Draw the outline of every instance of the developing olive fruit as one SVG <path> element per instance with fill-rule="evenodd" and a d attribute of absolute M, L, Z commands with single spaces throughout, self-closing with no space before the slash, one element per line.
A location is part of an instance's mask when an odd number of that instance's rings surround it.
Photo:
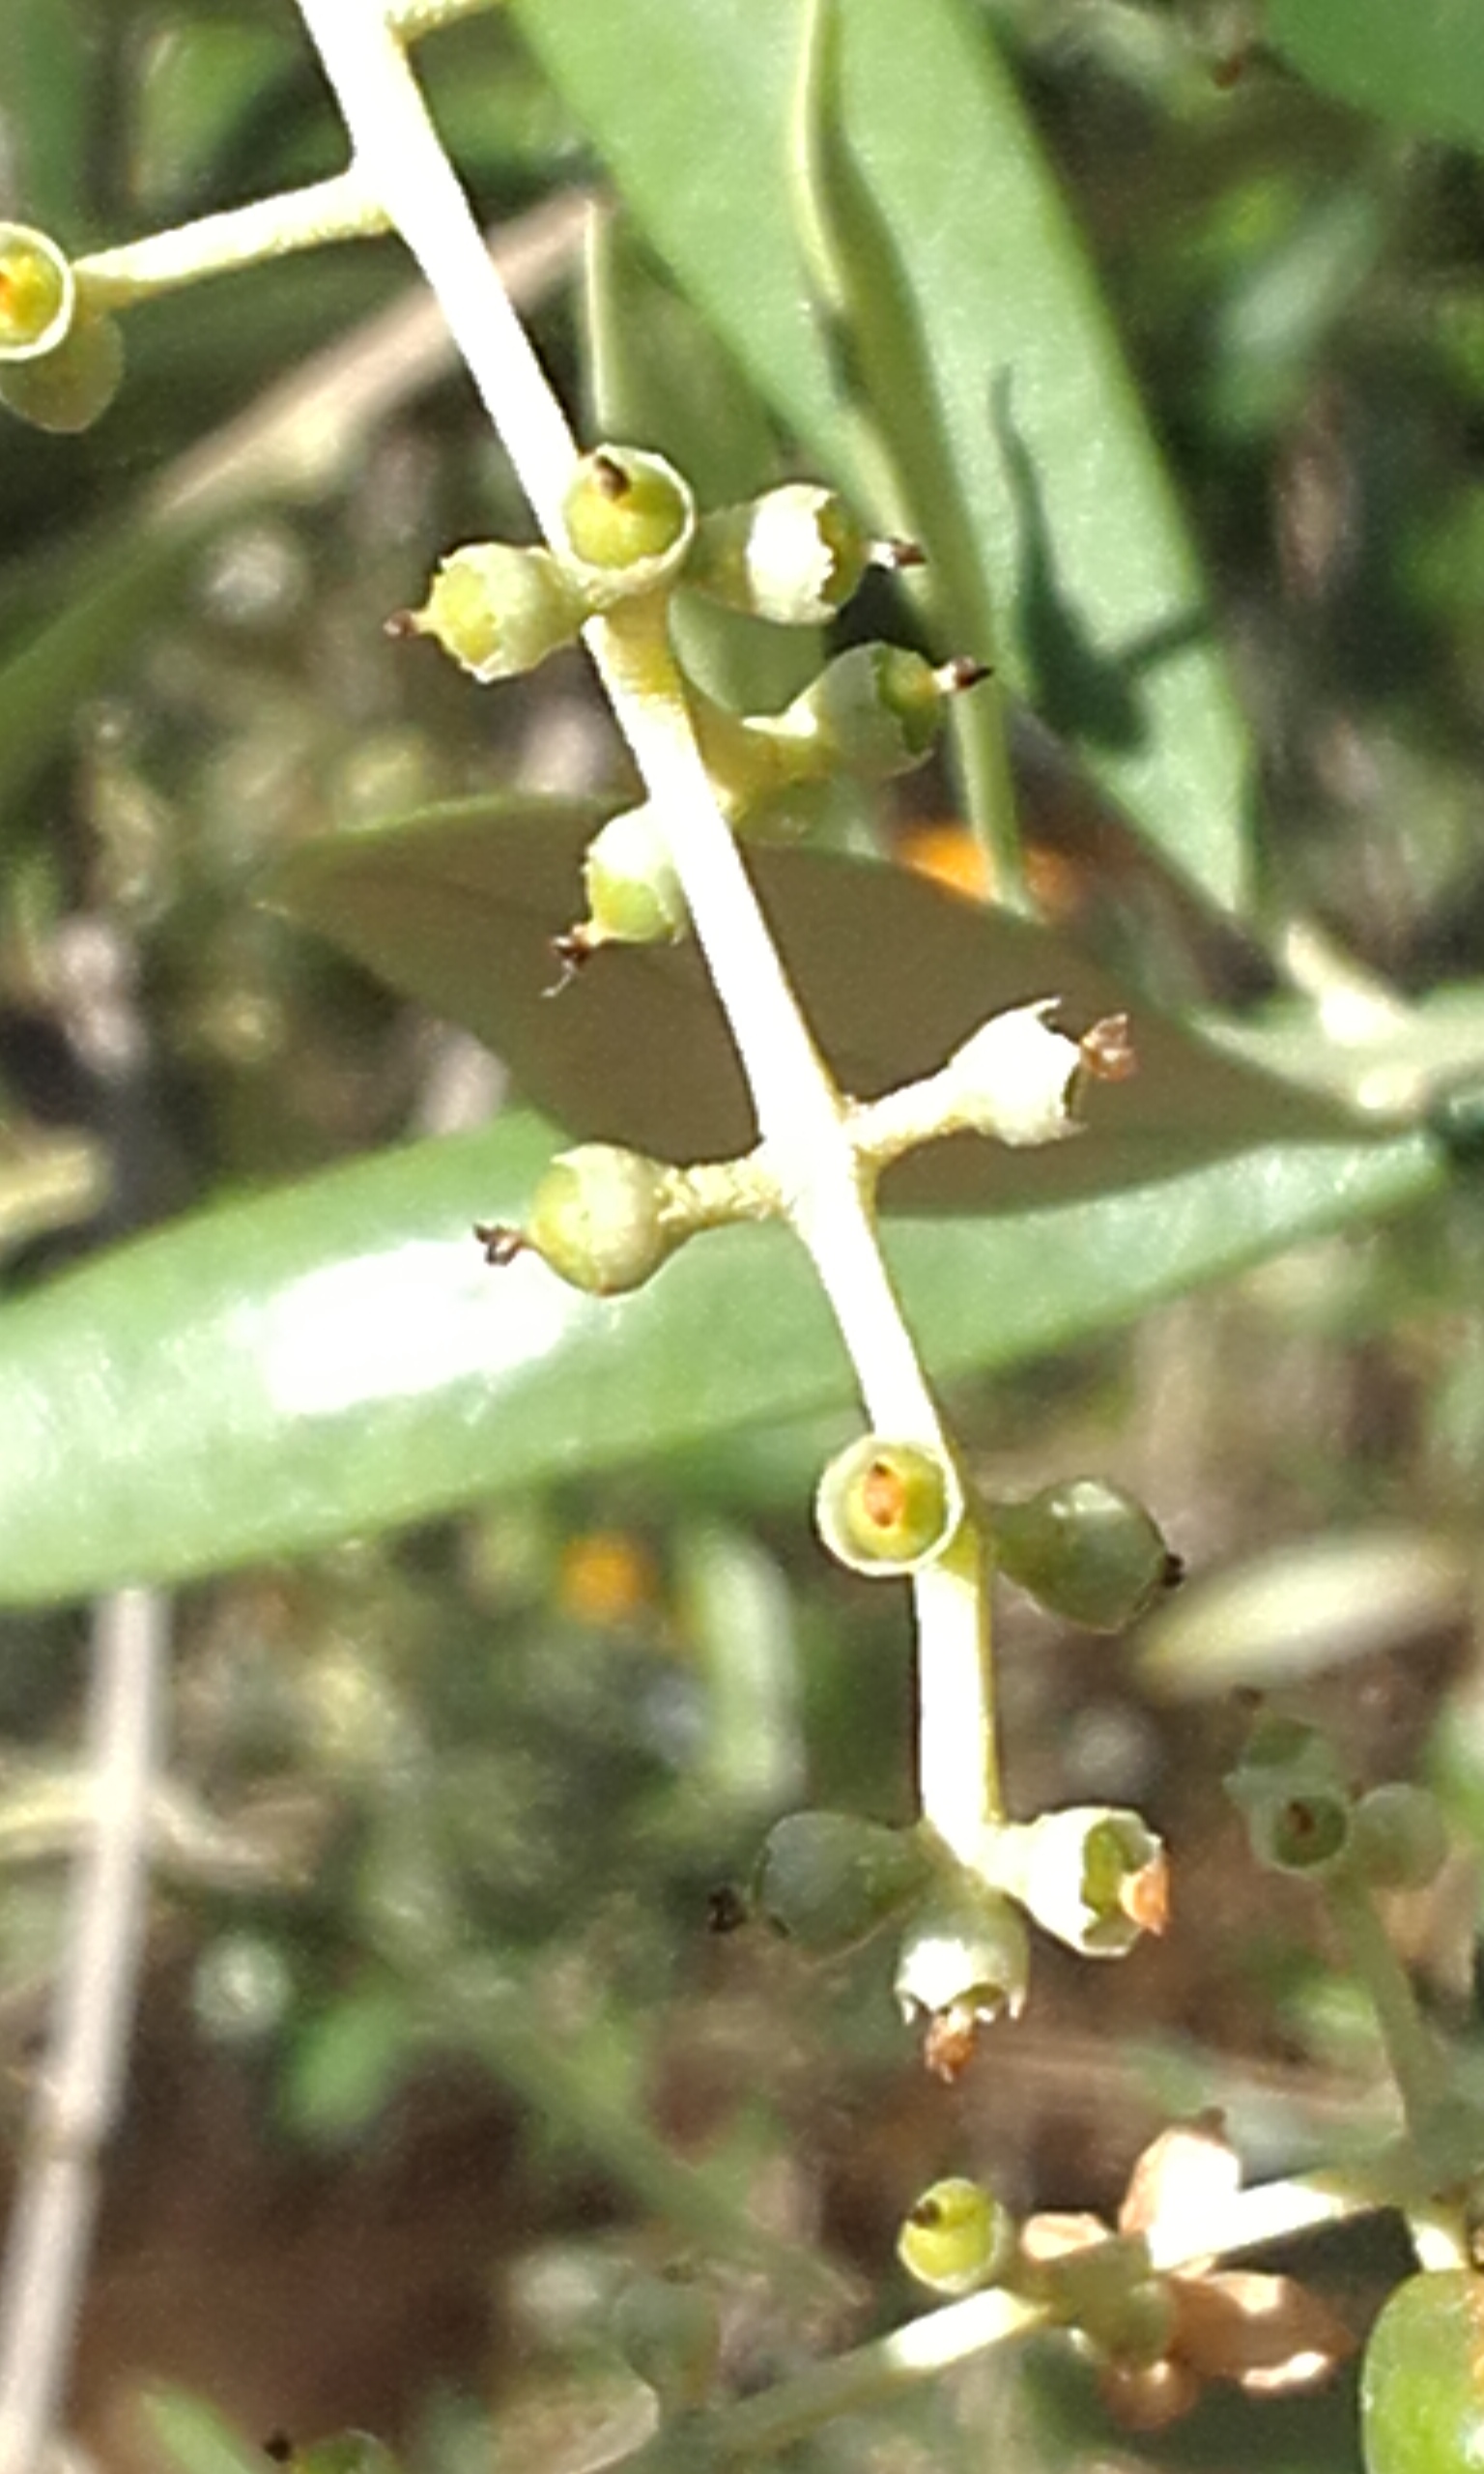
<path fill-rule="evenodd" d="M 633 2371 L 654 2391 L 666 2415 L 694 2410 L 705 2403 L 715 2381 L 721 2344 L 720 2315 L 715 2294 L 708 2286 L 678 2273 L 636 2278 L 621 2289 L 614 2308 L 612 2324 L 614 2341 Z"/>
<path fill-rule="evenodd" d="M 36 427 L 56 435 L 75 435 L 92 426 L 117 395 L 124 372 L 123 332 L 113 317 L 77 316 L 57 345 L 38 358 L 0 358 L 0 403 Z"/>
<path fill-rule="evenodd" d="M 639 944 L 672 941 L 684 934 L 689 914 L 679 877 L 671 859 L 668 839 L 647 804 L 612 818 L 589 845 L 583 868 L 589 916 L 573 935 L 579 947 L 585 950 L 609 942 Z"/>
<path fill-rule="evenodd" d="M 556 1157 L 539 1181 L 521 1236 L 564 1280 L 580 1289 L 605 1296 L 627 1292 L 645 1282 L 690 1232 L 673 1211 L 675 1177 L 664 1165 L 615 1146 L 591 1143 Z"/>
<path fill-rule="evenodd" d="M 1484 2276 L 1464 2268 L 1415 2274 L 1393 2292 L 1373 2327 L 1362 2363 L 1360 2400 L 1361 2434 L 1366 2474 L 1470 2474 L 1484 2462 Z"/>
<path fill-rule="evenodd" d="M 700 518 L 684 579 L 728 606 L 784 625 L 823 625 L 854 595 L 872 552 L 868 537 L 835 491 L 803 482 L 784 485 L 743 504 L 718 509 Z"/>
<path fill-rule="evenodd" d="M 841 1953 L 860 1944 L 923 1893 L 931 1876 L 931 1860 L 922 1841 L 911 1832 L 894 1829 L 853 1815 L 830 1812 L 805 1812 L 786 1816 L 769 1832 L 758 1865 L 755 1900 L 761 1913 L 801 1948 L 819 1956 Z"/>
<path fill-rule="evenodd" d="M 600 609 L 674 580 L 690 547 L 696 523 L 692 495 L 679 475 L 661 457 L 632 448 L 604 446 L 582 458 L 563 503 L 563 525 L 581 587 L 590 608 Z"/>
<path fill-rule="evenodd" d="M 1015 2256 L 1016 2238 L 1013 2220 L 992 2194 L 972 2180 L 953 2175 L 932 2184 L 915 2203 L 899 2229 L 897 2245 L 899 2258 L 915 2279 L 933 2291 L 950 2296 L 967 2295 L 1003 2276 Z"/>
<path fill-rule="evenodd" d="M 911 648 L 886 644 L 857 646 L 838 657 L 772 723 L 755 723 L 754 728 L 810 752 L 821 769 L 840 769 L 867 782 L 884 780 L 913 768 L 925 759 L 937 735 L 946 698 L 976 682 L 985 674 L 973 664 L 952 664 L 939 671 Z"/>
<path fill-rule="evenodd" d="M 837 1456 L 824 1471 L 816 1494 L 815 1520 L 825 1545 L 846 1568 L 874 1577 L 910 1573 L 943 1550 L 962 1517 L 962 1497 L 956 1475 L 943 1454 L 923 1445 L 865 1436 Z"/>
<path fill-rule="evenodd" d="M 1086 1479 L 1060 1482 L 1020 1503 L 997 1503 L 990 1508 L 989 1526 L 995 1558 L 1002 1572 L 1052 1612 L 1094 1630 L 1116 1631 L 1135 1620 L 1180 1573 L 1154 1520 L 1130 1495 L 1100 1481 Z"/>
<path fill-rule="evenodd" d="M 549 551 L 493 542 L 463 545 L 442 561 L 424 607 L 388 622 L 391 633 L 413 632 L 429 637 L 474 677 L 485 682 L 529 672 L 555 650 L 575 641 L 587 612 L 580 590 Z"/>
<path fill-rule="evenodd" d="M 1425 1789 L 1401 1781 L 1382 1784 L 1362 1796 L 1352 1816 L 1351 1854 L 1356 1867 L 1372 1888 L 1402 1891 L 1425 1888 L 1436 1878 L 1448 1855 L 1447 1827 L 1435 1798 Z"/>

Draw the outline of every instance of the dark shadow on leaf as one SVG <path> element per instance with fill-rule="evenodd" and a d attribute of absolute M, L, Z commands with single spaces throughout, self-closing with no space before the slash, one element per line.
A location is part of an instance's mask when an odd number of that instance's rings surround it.
<path fill-rule="evenodd" d="M 1046 726 L 1069 740 L 1110 753 L 1129 753 L 1145 743 L 1150 731 L 1138 683 L 1161 663 L 1210 635 L 1210 614 L 1201 608 L 1179 613 L 1131 639 L 1122 651 L 1111 656 L 1096 645 L 1063 581 L 1034 458 L 1013 417 L 1013 372 L 1006 367 L 996 375 L 990 389 L 990 415 L 1017 524 L 1018 568 L 1015 594 L 1017 629 L 1030 674 L 1032 704 Z"/>

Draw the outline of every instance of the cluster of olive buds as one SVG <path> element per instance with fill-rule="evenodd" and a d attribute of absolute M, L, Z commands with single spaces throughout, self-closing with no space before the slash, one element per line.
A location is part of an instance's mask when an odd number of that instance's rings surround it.
<path fill-rule="evenodd" d="M 1406 1781 L 1384 1782 L 1358 1794 L 1347 1784 L 1334 1746 L 1319 1729 L 1301 1721 L 1265 1711 L 1256 1716 L 1238 1764 L 1227 1776 L 1227 1792 L 1244 1817 L 1254 1856 L 1264 1867 L 1329 1884 L 1352 1883 L 1367 1890 L 1405 1891 L 1426 1888 L 1437 1877 L 1448 1854 L 1447 1830 L 1440 1806 L 1430 1791 Z"/>
<path fill-rule="evenodd" d="M 1191 2409 L 1209 2382 L 1227 2381 L 1256 2396 L 1290 2393 L 1319 2384 L 1355 2349 L 1349 2330 L 1318 2296 L 1289 2276 L 1216 2267 L 1210 2236 L 1241 2187 L 1240 2164 L 1217 2114 L 1207 2114 L 1165 2131 L 1137 2158 L 1114 2227 L 1090 2214 L 1041 2213 L 1020 2226 L 985 2184 L 957 2175 L 935 2183 L 916 2201 L 899 2231 L 898 2256 L 913 2279 L 939 2296 L 960 2296 L 996 2284 L 1042 2306 L 1048 2317 L 1070 2330 L 1095 2365 L 1104 2402 L 1126 2429 L 1156 2431 Z"/>
<path fill-rule="evenodd" d="M 802 1811 L 779 1822 L 762 1851 L 750 1908 L 811 1952 L 845 1950 L 890 1923 L 900 1929 L 896 1989 L 904 2016 L 925 2021 L 928 2066 L 950 2078 L 968 2060 L 979 2023 L 1021 2009 L 1029 1976 L 1030 1922 L 1089 1956 L 1119 1956 L 1165 1922 L 1166 1868 L 1161 1844 L 1135 1812 L 1085 1807 L 1012 1824 L 987 1801 L 983 1828 L 946 1839 L 929 1816 L 905 1832 L 844 1814 Z M 664 610 L 681 583 L 782 624 L 820 624 L 851 595 L 870 561 L 903 564 L 901 546 L 871 544 L 832 491 L 792 483 L 745 505 L 699 516 L 687 486 L 660 456 L 606 445 L 579 460 L 551 548 L 469 544 L 442 561 L 424 607 L 392 621 L 395 631 L 431 636 L 481 680 L 523 672 L 628 601 Z M 869 1433 L 829 1465 L 817 1489 L 815 1518 L 824 1545 L 848 1569 L 875 1576 L 920 1575 L 951 1560 L 971 1528 L 1007 1577 L 1072 1620 L 1111 1630 L 1130 1622 L 1177 1573 L 1156 1527 L 1133 1500 L 1093 1479 L 1044 1490 L 1025 1504 L 982 1503 L 945 1445 Z M 729 822 L 744 828 L 800 788 L 839 775 L 879 782 L 922 761 L 933 743 L 946 699 L 979 675 L 962 663 L 939 669 L 900 647 L 866 644 L 836 657 L 780 715 L 727 714 L 689 683 L 684 690 L 704 763 Z M 746 1158 L 677 1165 L 600 1142 L 561 1153 L 539 1180 L 523 1223 L 476 1231 L 494 1264 L 531 1253 L 572 1285 L 607 1298 L 647 1282 L 696 1232 L 729 1222 L 786 1216 L 787 1200 L 765 1142 Z M 1121 1079 L 1135 1067 L 1127 1021 L 1113 1017 L 1071 1038 L 1050 997 L 991 1017 L 930 1074 L 869 1101 L 841 1104 L 862 1188 L 915 1145 L 967 1131 L 1015 1147 L 1059 1142 L 1081 1132 L 1078 1097 L 1089 1079 Z M 585 854 L 586 917 L 558 943 L 569 966 L 605 942 L 644 943 L 684 934 L 686 906 L 659 820 L 643 806 L 609 822 Z"/>
<path fill-rule="evenodd" d="M 576 640 L 587 619 L 684 585 L 732 608 L 782 625 L 815 626 L 830 620 L 855 592 L 869 565 L 900 568 L 919 557 L 910 544 L 870 540 L 835 492 L 811 482 L 786 483 L 747 503 L 698 515 L 690 488 L 663 457 L 626 446 L 604 446 L 582 457 L 565 499 L 558 549 L 478 542 L 458 548 L 442 562 L 423 607 L 392 618 L 392 632 L 429 636 L 481 682 L 523 674 Z M 871 643 L 840 654 L 781 714 L 737 716 L 688 682 L 691 721 L 719 801 L 729 821 L 748 829 L 796 831 L 812 789 L 838 775 L 877 783 L 922 762 L 937 735 L 946 699 L 975 683 L 984 671 L 966 660 L 934 667 L 915 650 Z M 585 916 L 556 941 L 569 971 L 600 945 L 673 941 L 687 929 L 686 904 L 660 825 L 644 806 L 613 819 L 593 839 L 585 866 Z"/>

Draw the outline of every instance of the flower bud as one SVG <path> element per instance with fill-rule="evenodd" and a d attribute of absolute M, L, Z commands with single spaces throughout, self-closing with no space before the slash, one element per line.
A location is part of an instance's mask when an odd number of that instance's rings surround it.
<path fill-rule="evenodd" d="M 743 504 L 721 508 L 700 518 L 684 579 L 728 606 L 784 625 L 824 625 L 855 593 L 871 553 L 869 539 L 836 492 L 818 485 L 800 482 L 784 485 Z"/>
<path fill-rule="evenodd" d="M 581 591 L 555 557 L 544 549 L 494 542 L 466 544 L 442 561 L 424 606 L 388 621 L 389 632 L 427 635 L 478 680 L 485 682 L 532 671 L 553 651 L 574 642 L 587 613 Z"/>
<path fill-rule="evenodd" d="M 76 281 L 70 262 L 51 238 L 35 228 L 0 220 L 0 360 L 10 362 L 32 360 L 54 352 L 69 332 L 76 309 Z"/>
<path fill-rule="evenodd" d="M 829 1551 L 850 1569 L 872 1577 L 910 1573 L 941 1553 L 956 1532 L 963 1515 L 962 1488 L 952 1463 L 942 1453 L 918 1443 L 896 1443 L 869 1434 L 836 1456 L 822 1475 L 815 1500 L 816 1525 Z"/>
<path fill-rule="evenodd" d="M 1168 1913 L 1168 1867 L 1162 1844 L 1136 1812 L 1114 1807 L 1082 1807 L 1045 1813 L 1025 1825 L 1001 1825 L 987 1834 L 982 1864 L 987 1878 L 1021 1903 L 1043 1929 L 1085 1956 L 1125 1956 L 1144 1932 L 1162 1933 Z"/>
<path fill-rule="evenodd" d="M 563 503 L 563 520 L 571 564 L 589 610 L 602 610 L 675 580 L 690 549 L 696 527 L 694 502 L 686 482 L 663 457 L 628 447 L 603 446 L 581 459 Z"/>
<path fill-rule="evenodd" d="M 521 1236 L 559 1276 L 580 1289 L 605 1296 L 629 1292 L 648 1280 L 691 1231 L 679 1203 L 679 1180 L 667 1165 L 616 1146 L 589 1143 L 556 1157 L 538 1182 Z"/>
<path fill-rule="evenodd" d="M 39 357 L 0 357 L 0 401 L 18 417 L 49 434 L 73 435 L 86 430 L 105 411 L 119 390 L 124 371 L 123 334 L 117 323 L 110 315 L 77 315 L 56 346 Z"/>
<path fill-rule="evenodd" d="M 618 2293 L 612 2316 L 612 2332 L 619 2349 L 635 2373 L 655 2392 L 664 2415 L 693 2411 L 705 2404 L 715 2382 L 721 2348 L 720 2312 L 711 2287 L 678 2271 L 672 2274 L 636 2277 Z"/>
<path fill-rule="evenodd" d="M 1016 2256 L 1017 2238 L 1013 2218 L 986 2188 L 964 2177 L 948 2177 L 934 2183 L 915 2203 L 899 2229 L 896 2250 L 903 2265 L 920 2284 L 940 2294 L 958 2297 L 994 2283 L 1004 2276 Z"/>
<path fill-rule="evenodd" d="M 951 1089 L 956 1126 L 990 1136 L 1012 1147 L 1033 1147 L 1081 1133 L 1082 1121 L 1072 1114 L 1072 1102 L 1086 1070 L 1082 1046 L 1051 1026 L 1057 1000 L 1047 999 L 1006 1010 L 990 1018 L 955 1051 L 935 1080 L 938 1090 Z"/>
<path fill-rule="evenodd" d="M 977 2027 L 1006 2014 L 1014 2019 L 1023 2007 L 1029 1981 L 1029 1941 L 1020 1913 L 1004 1895 L 962 1873 L 929 1897 L 909 1923 L 899 1959 L 894 1988 L 905 2018 L 926 2017 L 925 2061 L 937 2075 L 953 2080 L 971 2059 Z"/>
<path fill-rule="evenodd" d="M 925 759 L 937 736 L 946 698 L 984 674 L 955 663 L 936 671 L 923 656 L 907 647 L 880 643 L 855 647 L 839 656 L 775 719 L 751 725 L 807 755 L 817 771 L 841 770 L 864 781 L 881 781 L 911 769 Z"/>
<path fill-rule="evenodd" d="M 1407 1892 L 1427 1887 L 1441 1871 L 1448 1853 L 1448 1833 L 1436 1798 L 1423 1788 L 1405 1782 L 1387 1782 L 1372 1789 L 1360 1798 L 1352 1817 L 1351 1856 L 1357 1871 L 1372 1888 Z"/>
<path fill-rule="evenodd" d="M 609 820 L 589 845 L 584 864 L 584 880 L 589 915 L 557 942 L 559 952 L 572 963 L 579 963 L 597 947 L 606 943 L 642 944 L 675 941 L 685 933 L 690 913 L 664 830 L 647 802 Z"/>
<path fill-rule="evenodd" d="M 1023 1502 L 994 1504 L 987 1524 L 998 1568 L 1053 1613 L 1096 1630 L 1116 1631 L 1136 1619 L 1179 1573 L 1155 1521 L 1130 1495 L 1097 1479 L 1059 1482 Z"/>
<path fill-rule="evenodd" d="M 931 1878 L 932 1860 L 922 1839 L 912 1831 L 892 1828 L 850 1814 L 815 1810 L 785 1816 L 770 1831 L 759 1861 L 754 1900 L 759 1911 L 802 1949 L 819 1956 L 837 1955 L 858 1945 L 922 1896 Z"/>

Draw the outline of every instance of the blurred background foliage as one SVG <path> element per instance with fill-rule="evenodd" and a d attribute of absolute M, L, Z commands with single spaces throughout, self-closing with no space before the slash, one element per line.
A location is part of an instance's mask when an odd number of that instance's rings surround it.
<path fill-rule="evenodd" d="M 1137 1801 L 1176 1848 L 1176 1922 L 1165 1943 L 1107 1971 L 1039 1951 L 1032 2009 L 948 2092 L 924 2079 L 874 1953 L 821 1973 L 762 1935 L 707 1933 L 709 1893 L 744 1878 L 767 1822 L 803 1801 L 905 1819 L 910 1807 L 910 1680 L 901 1605 L 821 1567 L 807 1529 L 811 1475 L 843 1415 L 768 1419 L 593 1469 L 576 1436 L 561 1478 L 433 1525 L 194 1585 L 180 1597 L 177 1692 L 143 2022 L 82 2343 L 75 2426 L 111 2464 L 250 2462 L 261 2439 L 364 2424 L 430 2470 L 595 2466 L 643 2421 L 605 2329 L 625 2272 L 693 2258 L 721 2291 L 728 2378 L 755 2385 L 910 2309 L 892 2240 L 910 2199 L 938 2172 L 987 2172 L 1013 2205 L 1112 2206 L 1140 2143 L 1172 2112 L 1221 2102 L 1253 2174 L 1310 2160 L 1377 2119 L 1375 2034 L 1300 1896 L 1252 1878 L 1215 1783 L 1239 1734 L 1233 1685 L 1271 1686 L 1324 1716 L 1358 1778 L 1432 1773 L 1450 1792 L 1459 1860 L 1394 1922 L 1440 2015 L 1475 2036 L 1476 1856 L 1484 1831 L 1476 1529 L 1484 1466 L 1484 1205 L 1465 1147 L 1447 1188 L 1391 1224 L 1323 1237 L 1119 1331 L 950 1390 L 976 1470 L 997 1494 L 1094 1467 L 1150 1502 L 1193 1578 L 1146 1640 L 1089 1644 L 1006 1598 L 1003 1700 L 1013 1801 Z M 120 1235 L 388 1142 L 477 1125 L 502 1095 L 499 1064 L 255 901 L 267 867 L 309 837 L 506 781 L 612 796 L 620 768 L 578 664 L 487 696 L 380 632 L 451 541 L 521 527 L 513 486 L 463 383 L 385 381 L 344 451 L 189 522 L 160 521 L 160 489 L 309 355 L 400 301 L 409 278 L 389 242 L 265 269 L 135 312 L 123 396 L 81 441 L 7 426 L 0 441 L 0 1224 L 13 1301 Z M 1353 91 L 1327 68 L 1322 9 L 1213 0 L 985 0 L 984 8 L 1076 213 L 1198 539 L 1262 757 L 1257 862 L 1266 918 L 1303 916 L 1406 992 L 1483 974 L 1484 183 L 1467 92 Z M 282 0 L 5 0 L 0 15 L 0 203 L 85 249 L 333 170 L 343 151 L 318 72 Z M 796 2451 L 799 2467 L 1354 2466 L 1349 2399 L 1211 2407 L 1159 2442 L 1110 2434 L 1061 2349 L 1032 2349 Z M 8 2124 L 18 2135 L 74 1822 L 80 1618 L 18 1607 L 0 1622 L 0 1999 Z M 420 55 L 442 128 L 491 225 L 603 183 L 591 147 L 507 15 L 443 32 Z M 1071 776 L 1031 763 L 1022 788 L 1038 884 L 1072 922 L 1123 937 L 1141 855 Z M 569 402 L 585 386 L 575 248 L 558 245 L 532 315 Z M 917 855 L 970 866 L 941 777 L 895 820 Z M 1327 2262 L 1358 2316 L 1399 2262 L 1381 2235 Z"/>

